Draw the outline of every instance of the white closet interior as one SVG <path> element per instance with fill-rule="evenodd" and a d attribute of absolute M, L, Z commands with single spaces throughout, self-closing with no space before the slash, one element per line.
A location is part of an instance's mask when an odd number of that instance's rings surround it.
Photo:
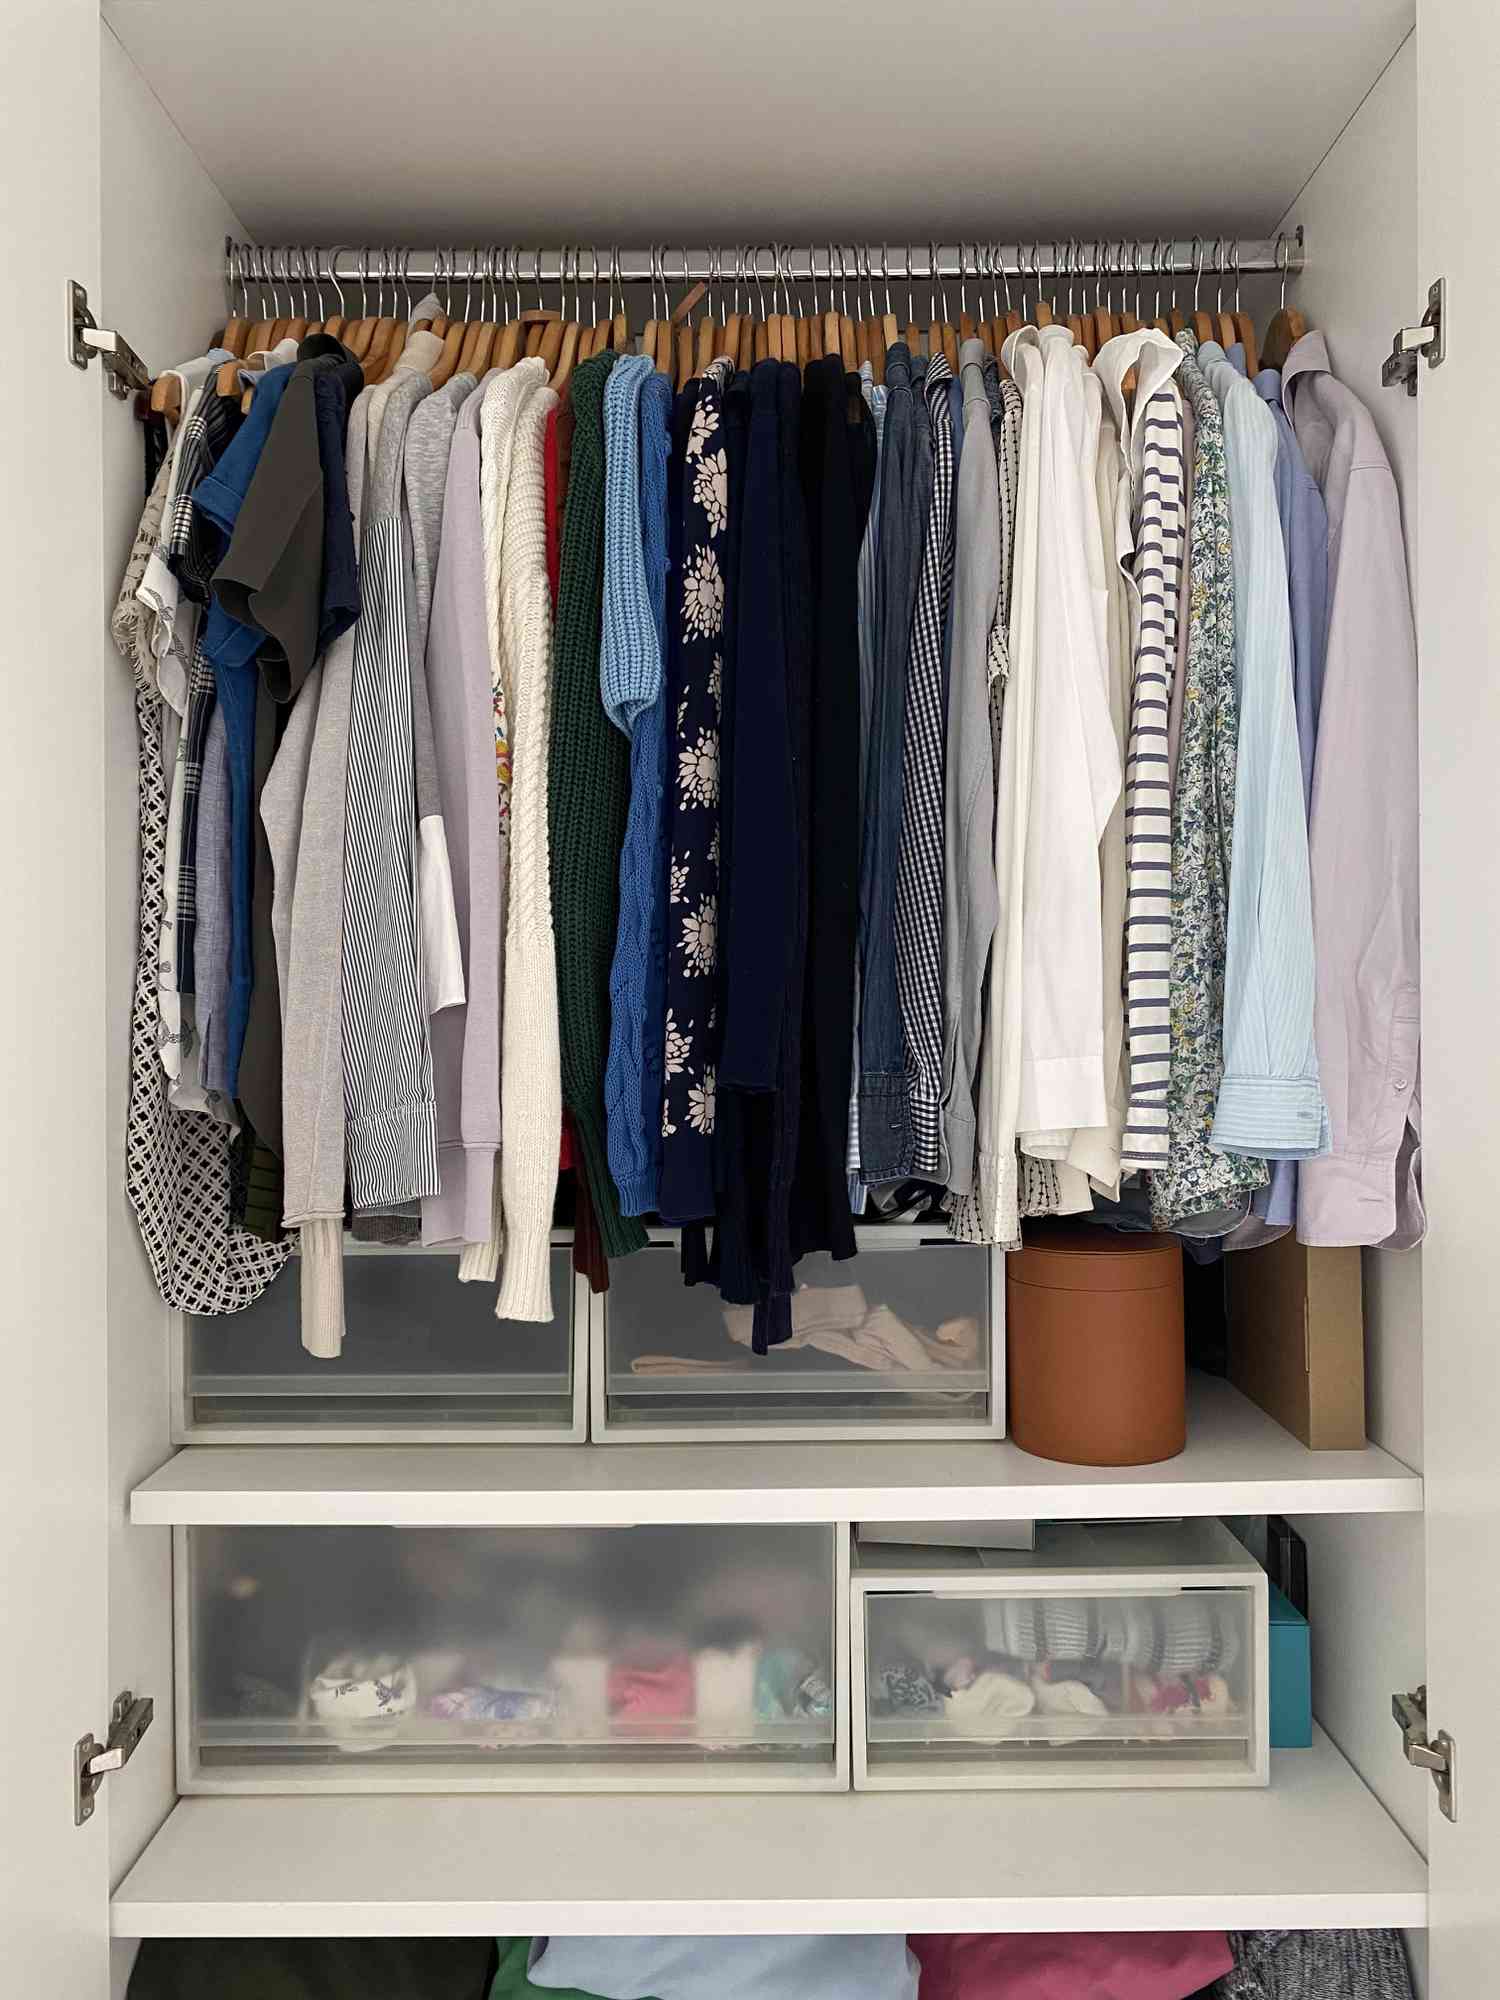
<path fill-rule="evenodd" d="M 1003 1441 L 587 1443 L 173 1444 L 172 1325 L 154 1290 L 123 1190 L 126 1012 L 134 949 L 135 742 L 131 687 L 103 628 L 140 507 L 140 439 L 127 407 L 103 400 L 96 548 L 92 492 L 71 495 L 89 601 L 68 631 L 23 604 L 19 640 L 72 685 L 67 729 L 91 795 L 73 824 L 75 945 L 59 1027 L 74 1071 L 57 1097 L 26 1081 L 17 1119 L 74 1121 L 47 1172 L 78 1174 L 70 1225 L 49 1219 L 17 1279 L 16 1318 L 57 1323 L 55 1375 L 32 1353 L 10 1386 L 7 1425 L 34 1422 L 38 1443 L 10 1455 L 38 1504 L 16 1539 L 11 1598 L 46 1615 L 35 1644 L 90 1652 L 56 1689 L 81 1731 L 122 1687 L 154 1694 L 157 1720 L 93 1828 L 57 1837 L 49 1866 L 92 1869 L 110 1897 L 117 1993 L 136 1938 L 233 1935 L 1360 1926 L 1406 1927 L 1422 1976 L 1430 1785 L 1404 1762 L 1389 1697 L 1425 1679 L 1422 1254 L 1364 1254 L 1368 1448 L 1312 1454 L 1221 1382 L 1195 1384 L 1182 1457 L 1112 1475 L 1026 1459 Z M 65 0 L 51 34 L 99 128 L 65 199 L 99 217 L 86 279 L 102 324 L 117 326 L 153 368 L 195 350 L 222 316 L 223 241 L 398 242 L 787 239 L 1016 235 L 1306 231 L 1306 268 L 1291 294 L 1328 337 L 1336 371 L 1372 406 L 1400 486 L 1415 577 L 1418 400 L 1379 389 L 1380 360 L 1427 293 L 1417 248 L 1418 55 L 1409 0 L 1281 0 L 1253 15 L 1173 0 L 1150 16 L 1074 2 L 1067 32 L 1048 14 L 859 20 L 773 4 L 728 33 L 690 14 L 540 13 L 265 4 L 243 17 L 175 0 Z M 1285 1513 L 1307 1540 L 1313 1585 L 1315 1749 L 1274 1754 L 1269 1790 L 634 1797 L 178 1797 L 173 1714 L 173 1534 L 194 1526 L 579 1526 L 1169 1517 Z M 59 1578 L 42 1547 L 49 1489 L 60 1512 L 108 1509 L 107 1566 Z M 80 1499 L 45 1454 L 70 1400 L 109 1441 Z M 18 1754 L 18 1784 L 53 1784 L 41 1726 Z M 42 267 L 50 222 L 38 213 L 16 250 Z M 66 1356 L 69 1318 L 104 1329 L 103 1344 Z M 1275 306 L 1275 279 L 1244 284 L 1258 318 Z M 7 1206 L 20 1218 L 36 1203 L 15 1177 Z M 58 153 L 35 111 L 37 153 Z M 51 916 L 33 912 L 44 963 Z"/>

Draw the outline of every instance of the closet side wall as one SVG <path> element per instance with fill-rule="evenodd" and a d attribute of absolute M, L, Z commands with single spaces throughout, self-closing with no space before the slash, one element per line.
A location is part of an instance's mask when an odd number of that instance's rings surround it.
<path fill-rule="evenodd" d="M 1308 269 L 1292 294 L 1313 325 L 1326 330 L 1333 367 L 1373 411 L 1401 490 L 1409 566 L 1414 576 L 1418 401 L 1380 386 L 1380 367 L 1395 327 L 1414 317 L 1421 295 L 1417 266 L 1415 41 L 1407 39 L 1279 227 L 1307 229 Z M 1305 1517 L 1296 1523 L 1307 1542 L 1313 1611 L 1314 1702 L 1320 1721 L 1414 1842 L 1426 1851 L 1427 1790 L 1405 1764 L 1390 1713 L 1390 1693 L 1420 1684 L 1425 1662 L 1423 1523 L 1419 1515 Z M 1421 1253 L 1365 1252 L 1363 1262 L 1369 1436 L 1413 1468 L 1422 1464 Z"/>
<path fill-rule="evenodd" d="M 0 790 L 0 839 L 6 859 L 6 976 L 0 989 L 0 1099 L 5 1113 L 0 1165 L 0 1332 L 6 1364 L 0 1411 L 0 1559 L 7 1633 L 0 1655 L 5 1811 L 0 1833 L 0 1983 L 7 1991 L 93 2000 L 103 1991 L 106 1943 L 106 1825 L 75 1828 L 68 1782 L 70 1747 L 83 1731 L 105 1727 L 110 1696 L 99 1630 L 106 1590 L 105 1339 L 107 1306 L 104 1135 L 108 1114 L 103 1036 L 105 914 L 97 618 L 100 546 L 94 523 L 103 386 L 97 364 L 86 377 L 69 366 L 64 345 L 65 282 L 99 285 L 97 30 L 94 0 L 6 8 L 0 84 L 0 178 L 8 191 L 0 233 L 9 287 L 0 350 L 10 391 L 0 521 L 12 581 L 0 649 L 4 666 L 6 771 Z"/>
<path fill-rule="evenodd" d="M 157 1719 L 124 1777 L 110 1785 L 110 1880 L 120 1881 L 173 1803 L 171 1535 L 127 1526 L 129 1489 L 169 1457 L 168 1315 L 155 1288 L 124 1187 L 124 1122 L 129 1072 L 129 1005 L 135 957 L 137 892 L 136 737 L 131 678 L 101 622 L 98 649 L 104 704 L 106 953 L 108 1006 L 107 1075 L 110 1489 L 110 1685 L 153 1694 Z M 153 371 L 196 354 L 223 317 L 222 266 L 224 234 L 241 234 L 240 224 L 110 30 L 100 26 L 100 121 L 102 148 L 101 320 L 120 328 Z M 135 531 L 142 502 L 142 437 L 128 405 L 107 400 L 102 430 L 103 578 L 105 620 Z"/>

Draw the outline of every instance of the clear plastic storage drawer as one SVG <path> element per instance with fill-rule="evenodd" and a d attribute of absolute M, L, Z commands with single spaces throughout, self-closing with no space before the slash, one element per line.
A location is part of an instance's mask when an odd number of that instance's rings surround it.
<path fill-rule="evenodd" d="M 1266 1578 L 1239 1543 L 1216 1521 L 1192 1521 L 1168 1526 L 1041 1526 L 1034 1552 L 860 1546 L 852 1577 L 856 1786 L 863 1789 L 1036 1786 L 1192 1786 L 1265 1784 L 1268 1774 Z"/>
<path fill-rule="evenodd" d="M 485 1528 L 198 1527 L 178 1531 L 179 1780 L 183 1791 L 641 1790 L 834 1788 L 848 1785 L 847 1704 L 838 1698 L 847 1663 L 847 1562 L 833 1527 Z"/>
<path fill-rule="evenodd" d="M 290 1441 L 315 1428 L 321 1440 L 581 1440 L 586 1430 L 587 1291 L 580 1305 L 568 1243 L 555 1241 L 551 1256 L 552 1320 L 546 1324 L 496 1320 L 494 1283 L 460 1283 L 455 1253 L 350 1245 L 344 1259 L 346 1336 L 338 1358 L 318 1358 L 303 1350 L 300 1335 L 300 1261 L 294 1256 L 254 1305 L 235 1315 L 186 1318 L 182 1323 L 178 1438 L 198 1442 Z"/>
<path fill-rule="evenodd" d="M 609 1292 L 595 1303 L 593 1433 L 596 1439 L 641 1440 L 722 1436 L 749 1438 L 837 1438 L 865 1432 L 889 1437 L 994 1436 L 1003 1434 L 1003 1339 L 991 1253 L 900 1225 L 860 1230 L 858 1256 L 838 1264 L 825 1254 L 810 1255 L 797 1264 L 791 1341 L 759 1356 L 752 1349 L 753 1309 L 725 1304 L 711 1284 L 683 1285 L 676 1232 L 655 1231 L 648 1249 L 612 1264 Z"/>

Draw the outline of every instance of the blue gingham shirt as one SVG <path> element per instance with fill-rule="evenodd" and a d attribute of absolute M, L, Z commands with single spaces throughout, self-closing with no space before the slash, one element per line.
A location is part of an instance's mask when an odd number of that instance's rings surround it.
<path fill-rule="evenodd" d="M 1314 1158 L 1329 1150 L 1329 1122 L 1319 1083 L 1313 1020 L 1315 976 L 1308 849 L 1295 710 L 1287 561 L 1276 497 L 1277 426 L 1268 406 L 1213 342 L 1200 347 L 1198 361 L 1223 409 L 1229 480 L 1235 604 L 1235 664 L 1240 710 L 1234 840 L 1231 860 L 1225 985 L 1224 1068 L 1211 1140 L 1217 1151 L 1280 1159 Z"/>

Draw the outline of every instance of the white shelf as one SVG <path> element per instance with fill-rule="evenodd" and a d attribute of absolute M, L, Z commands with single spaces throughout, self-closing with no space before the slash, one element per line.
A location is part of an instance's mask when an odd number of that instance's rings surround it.
<path fill-rule="evenodd" d="M 1262 1791 L 697 1797 L 313 1797 L 193 1799 L 180 1802 L 112 1899 L 112 1930 L 117 1937 L 790 1933 L 1425 1926 L 1426 1865 L 1321 1731 L 1312 1750 L 1274 1754 L 1271 1787 Z"/>
<path fill-rule="evenodd" d="M 1422 1508 L 1422 1479 L 1373 1445 L 1358 1451 L 1311 1452 L 1225 1382 L 1200 1376 L 1191 1383 L 1187 1450 L 1169 1462 L 1137 1468 L 1083 1468 L 1049 1463 L 1002 1441 L 657 1444 L 639 1445 L 294 1445 L 182 1449 L 132 1492 L 131 1520 L 142 1525 L 575 1525 L 1121 1518 L 1256 1514 L 1415 1512 Z"/>

